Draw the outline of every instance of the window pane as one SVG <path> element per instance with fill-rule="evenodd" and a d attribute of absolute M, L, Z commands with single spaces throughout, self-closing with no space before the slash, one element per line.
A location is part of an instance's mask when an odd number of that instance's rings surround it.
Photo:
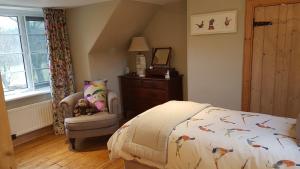
<path fill-rule="evenodd" d="M 22 54 L 0 54 L 0 71 L 4 73 L 9 72 L 15 72 L 24 71 L 24 64 Z"/>
<path fill-rule="evenodd" d="M 47 45 L 46 36 L 44 35 L 28 35 L 30 50 L 33 53 L 47 53 Z"/>
<path fill-rule="evenodd" d="M 34 74 L 34 83 L 36 88 L 39 88 L 49 86 L 50 77 L 49 73 L 49 69 L 35 69 L 33 70 Z"/>
<path fill-rule="evenodd" d="M 6 91 L 11 91 L 19 89 L 23 89 L 27 88 L 27 85 L 26 76 L 25 72 L 8 72 L 1 74 L 3 82 L 3 85 Z"/>
<path fill-rule="evenodd" d="M 31 54 L 32 61 L 32 65 L 34 69 L 45 68 L 49 68 L 48 54 L 47 53 L 43 54 L 34 53 L 36 54 Z"/>
<path fill-rule="evenodd" d="M 44 19 L 41 17 L 26 17 L 26 22 L 28 34 L 45 34 L 45 30 Z"/>
<path fill-rule="evenodd" d="M 20 40 L 20 36 L 18 35 L 6 35 L 0 34 L 0 54 L 13 53 L 20 53 L 22 52 Z"/>
<path fill-rule="evenodd" d="M 25 71 L 24 67 L 23 58 L 21 54 L 0 54 L 0 69 L 2 77 L 3 83 L 5 90 L 9 91 L 17 89 L 22 89 L 27 87 L 27 84 Z"/>
<path fill-rule="evenodd" d="M 31 59 L 33 70 L 33 75 L 34 85 L 36 89 L 45 87 L 49 87 L 50 85 L 49 67 L 47 41 L 45 33 L 45 29 L 44 20 L 42 17 L 26 17 L 26 26 L 28 34 L 28 38 L 31 55 Z"/>
<path fill-rule="evenodd" d="M 17 17 L 12 17 L 0 16 L 0 34 L 19 34 L 18 22 Z"/>

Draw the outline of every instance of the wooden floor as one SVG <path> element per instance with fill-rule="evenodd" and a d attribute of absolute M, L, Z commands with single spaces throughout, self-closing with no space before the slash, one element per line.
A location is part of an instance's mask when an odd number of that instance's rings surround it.
<path fill-rule="evenodd" d="M 106 147 L 106 143 L 109 138 L 94 138 L 82 140 L 79 140 L 76 145 L 78 149 L 76 152 L 69 150 L 69 146 L 64 136 L 47 135 L 40 138 L 16 147 L 15 150 L 17 164 L 19 169 L 59 169 L 57 168 L 66 169 L 124 169 L 124 163 L 122 160 L 118 160 L 110 161 L 108 156 L 108 152 Z"/>

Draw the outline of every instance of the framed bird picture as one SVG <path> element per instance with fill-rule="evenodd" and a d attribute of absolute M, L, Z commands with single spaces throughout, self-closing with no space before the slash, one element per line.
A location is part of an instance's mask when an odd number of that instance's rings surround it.
<path fill-rule="evenodd" d="M 191 27 L 191 35 L 213 34 L 224 33 L 233 33 L 237 32 L 237 10 L 232 10 L 234 11 L 225 11 L 212 13 L 191 15 L 191 21 L 190 19 Z"/>

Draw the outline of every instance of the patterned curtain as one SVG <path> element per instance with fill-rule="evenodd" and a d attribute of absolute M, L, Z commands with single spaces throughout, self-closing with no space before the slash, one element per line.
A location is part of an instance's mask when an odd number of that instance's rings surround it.
<path fill-rule="evenodd" d="M 50 68 L 51 80 L 51 84 L 53 103 L 53 113 L 54 125 L 53 123 L 55 134 L 64 134 L 64 117 L 63 112 L 59 106 L 59 103 L 62 99 L 71 94 L 74 93 L 74 86 L 72 66 L 71 60 L 69 40 L 66 23 L 66 17 L 65 10 L 61 9 L 53 9 L 47 8 L 43 9 L 45 21 L 45 25 L 47 34 L 49 49 Z"/>

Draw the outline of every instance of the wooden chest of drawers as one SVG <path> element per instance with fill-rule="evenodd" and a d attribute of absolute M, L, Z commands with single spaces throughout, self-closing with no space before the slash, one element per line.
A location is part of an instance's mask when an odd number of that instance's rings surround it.
<path fill-rule="evenodd" d="M 122 102 L 124 115 L 128 118 L 133 117 L 143 112 L 148 109 L 160 104 L 164 103 L 170 100 L 183 100 L 182 76 L 173 77 L 169 80 L 165 79 L 155 78 L 141 78 L 134 76 L 119 76 Z"/>

